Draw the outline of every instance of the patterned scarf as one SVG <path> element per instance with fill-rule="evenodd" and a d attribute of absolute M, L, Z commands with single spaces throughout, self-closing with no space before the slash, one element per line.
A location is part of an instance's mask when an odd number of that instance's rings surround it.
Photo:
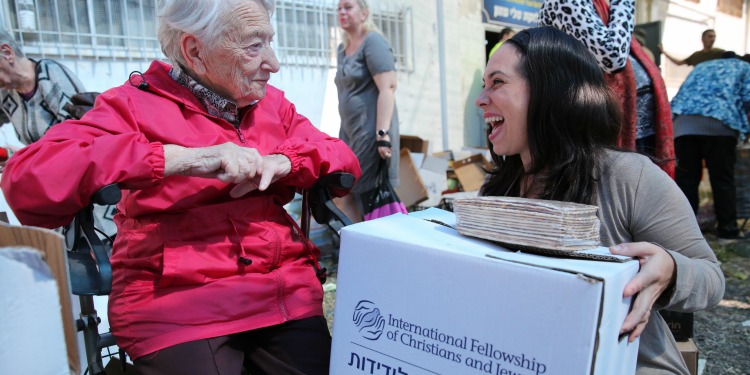
<path fill-rule="evenodd" d="M 235 126 L 239 126 L 241 121 L 240 110 L 235 102 L 229 100 L 210 90 L 196 81 L 186 73 L 182 69 L 179 64 L 174 64 L 170 74 L 171 78 L 184 87 L 190 90 L 199 100 L 204 106 L 210 115 L 222 118 Z"/>
<path fill-rule="evenodd" d="M 666 87 L 658 67 L 649 59 L 636 39 L 631 37 L 631 45 L 630 54 L 644 67 L 652 82 L 654 97 L 654 113 L 655 145 L 655 156 L 659 161 L 659 165 L 670 177 L 674 178 L 675 163 L 671 109 L 667 94 Z M 612 74 L 605 74 L 606 82 L 622 105 L 624 120 L 617 146 L 630 150 L 635 150 L 636 130 L 636 84 L 635 77 L 631 63 L 629 61 L 622 71 Z M 603 0 L 593 0 L 596 10 L 606 26 L 609 19 L 609 5 Z"/>

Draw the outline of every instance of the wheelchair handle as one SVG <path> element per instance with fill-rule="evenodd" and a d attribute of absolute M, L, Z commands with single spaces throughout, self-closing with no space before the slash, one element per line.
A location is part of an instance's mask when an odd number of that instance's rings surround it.
<path fill-rule="evenodd" d="M 113 183 L 105 186 L 96 192 L 92 197 L 92 203 L 100 205 L 110 205 L 115 204 L 121 200 L 122 194 L 120 189 L 117 183 Z"/>
<path fill-rule="evenodd" d="M 350 189 L 353 187 L 355 179 L 353 175 L 349 173 L 343 172 L 336 172 L 323 176 L 322 176 L 316 181 L 316 185 L 326 188 L 341 189 Z"/>

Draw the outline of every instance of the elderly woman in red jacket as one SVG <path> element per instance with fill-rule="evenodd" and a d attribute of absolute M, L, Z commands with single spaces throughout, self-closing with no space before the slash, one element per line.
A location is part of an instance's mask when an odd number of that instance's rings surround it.
<path fill-rule="evenodd" d="M 323 290 L 316 276 L 318 250 L 305 238 L 283 207 L 299 189 L 309 188 L 322 175 L 338 171 L 361 175 L 356 157 L 344 143 L 317 130 L 268 80 L 280 67 L 270 44 L 274 33 L 269 17 L 274 7 L 273 0 L 165 0 L 158 9 L 160 43 L 171 64 L 155 61 L 143 75 L 132 75 L 129 81 L 100 95 L 95 106 L 82 120 L 65 122 L 52 128 L 42 139 L 14 155 L 3 174 L 2 188 L 18 219 L 25 224 L 52 228 L 67 224 L 97 190 L 115 181 L 124 189 L 117 216 L 118 234 L 112 253 L 113 285 L 109 303 L 110 326 L 119 346 L 131 356 L 140 374 L 232 373 L 273 374 L 328 374 L 330 339 L 322 309 Z"/>

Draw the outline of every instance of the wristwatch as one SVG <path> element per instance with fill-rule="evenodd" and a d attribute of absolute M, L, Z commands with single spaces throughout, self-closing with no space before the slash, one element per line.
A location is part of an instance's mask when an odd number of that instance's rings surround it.
<path fill-rule="evenodd" d="M 377 136 L 380 137 L 386 137 L 384 136 L 388 135 L 388 130 L 378 129 L 377 132 Z"/>

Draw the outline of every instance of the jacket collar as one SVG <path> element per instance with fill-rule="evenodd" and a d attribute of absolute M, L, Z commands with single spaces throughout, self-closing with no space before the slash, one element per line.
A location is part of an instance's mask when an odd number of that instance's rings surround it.
<path fill-rule="evenodd" d="M 233 101 L 225 98 L 204 86 L 199 83 L 185 72 L 179 64 L 175 64 L 170 71 L 170 77 L 182 86 L 188 89 L 203 105 L 208 112 L 213 116 L 220 117 L 236 126 L 239 125 L 241 118 L 237 104 Z"/>
<path fill-rule="evenodd" d="M 225 118 L 220 114 L 211 113 L 209 107 L 204 104 L 188 87 L 182 85 L 172 78 L 171 73 L 173 66 L 167 63 L 155 59 L 151 64 L 149 68 L 144 74 L 137 76 L 133 75 L 130 80 L 129 84 L 136 87 L 143 82 L 148 82 L 149 91 L 177 102 L 181 103 L 187 108 L 194 111 L 224 119 L 234 125 L 241 122 L 242 116 L 237 116 L 237 122 L 233 122 Z M 242 109 L 239 108 L 236 110 L 241 113 Z M 252 106 L 259 101 L 251 103 Z M 217 112 L 222 112 L 217 109 Z"/>

